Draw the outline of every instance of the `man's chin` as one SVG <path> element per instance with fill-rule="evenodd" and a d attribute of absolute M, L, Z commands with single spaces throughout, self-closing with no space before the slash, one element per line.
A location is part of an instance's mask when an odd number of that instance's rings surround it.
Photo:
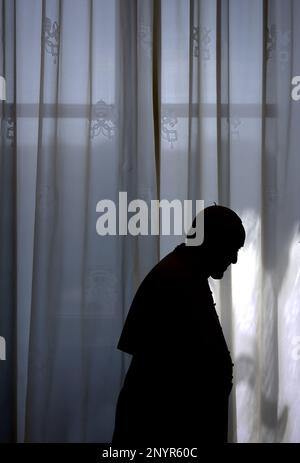
<path fill-rule="evenodd" d="M 216 272 L 212 272 L 210 276 L 214 279 L 222 279 L 224 275 L 224 272 L 220 271 L 219 272 L 215 271 Z"/>

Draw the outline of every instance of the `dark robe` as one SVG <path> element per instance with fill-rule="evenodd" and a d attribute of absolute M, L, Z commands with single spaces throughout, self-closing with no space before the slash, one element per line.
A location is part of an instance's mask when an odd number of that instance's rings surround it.
<path fill-rule="evenodd" d="M 112 445 L 168 445 L 195 444 L 205 442 L 227 442 L 228 400 L 232 385 L 232 362 L 214 306 L 214 303 L 207 279 L 204 274 L 205 263 L 196 262 L 191 251 L 184 244 L 179 246 L 152 269 L 140 286 L 131 305 L 117 348 L 133 356 L 118 398 Z"/>

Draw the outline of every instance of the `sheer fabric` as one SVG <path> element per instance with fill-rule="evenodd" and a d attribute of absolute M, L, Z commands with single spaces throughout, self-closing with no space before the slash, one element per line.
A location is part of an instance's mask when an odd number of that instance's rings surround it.
<path fill-rule="evenodd" d="M 210 282 L 224 331 L 235 365 L 235 383 L 231 397 L 230 440 L 240 442 L 296 442 L 300 440 L 300 407 L 297 398 L 300 375 L 299 332 L 300 327 L 299 230 L 300 159 L 298 155 L 300 103 L 291 99 L 291 78 L 300 73 L 300 57 L 297 45 L 300 41 L 300 4 L 295 0 L 136 0 L 1 0 L 2 74 L 6 78 L 7 100 L 1 103 L 0 288 L 0 334 L 7 340 L 7 361 L 0 364 L 1 421 L 0 436 L 2 441 L 51 442 L 110 442 L 117 396 L 131 358 L 115 349 L 134 291 L 152 266 L 179 243 L 179 236 L 99 236 L 96 232 L 96 203 L 103 198 L 118 201 L 119 191 L 126 191 L 130 199 L 204 199 L 206 206 L 215 202 L 231 207 L 242 217 L 247 233 L 246 246 L 240 251 L 238 264 L 229 269 L 221 283 Z"/>

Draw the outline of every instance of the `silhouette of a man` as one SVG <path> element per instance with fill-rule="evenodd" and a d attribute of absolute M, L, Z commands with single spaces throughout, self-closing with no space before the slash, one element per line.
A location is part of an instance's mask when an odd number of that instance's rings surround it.
<path fill-rule="evenodd" d="M 153 268 L 141 284 L 134 298 L 118 344 L 119 349 L 133 356 L 118 398 L 112 444 L 117 446 L 122 445 L 135 446 L 193 444 L 204 442 L 227 442 L 228 400 L 232 385 L 232 362 L 215 308 L 213 298 L 207 281 L 208 277 L 220 280 L 229 265 L 237 262 L 237 251 L 244 245 L 245 231 L 238 214 L 227 208 L 215 205 L 204 209 L 204 242 L 199 246 L 179 245 Z"/>

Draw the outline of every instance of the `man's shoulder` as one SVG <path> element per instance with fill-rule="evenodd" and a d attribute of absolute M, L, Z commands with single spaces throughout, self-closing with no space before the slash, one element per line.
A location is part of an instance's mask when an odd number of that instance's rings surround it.
<path fill-rule="evenodd" d="M 180 245 L 161 259 L 153 268 L 148 274 L 145 280 L 154 281 L 174 281 L 174 279 L 180 279 L 184 278 L 187 274 L 188 268 L 181 252 L 179 251 L 182 249 Z"/>

